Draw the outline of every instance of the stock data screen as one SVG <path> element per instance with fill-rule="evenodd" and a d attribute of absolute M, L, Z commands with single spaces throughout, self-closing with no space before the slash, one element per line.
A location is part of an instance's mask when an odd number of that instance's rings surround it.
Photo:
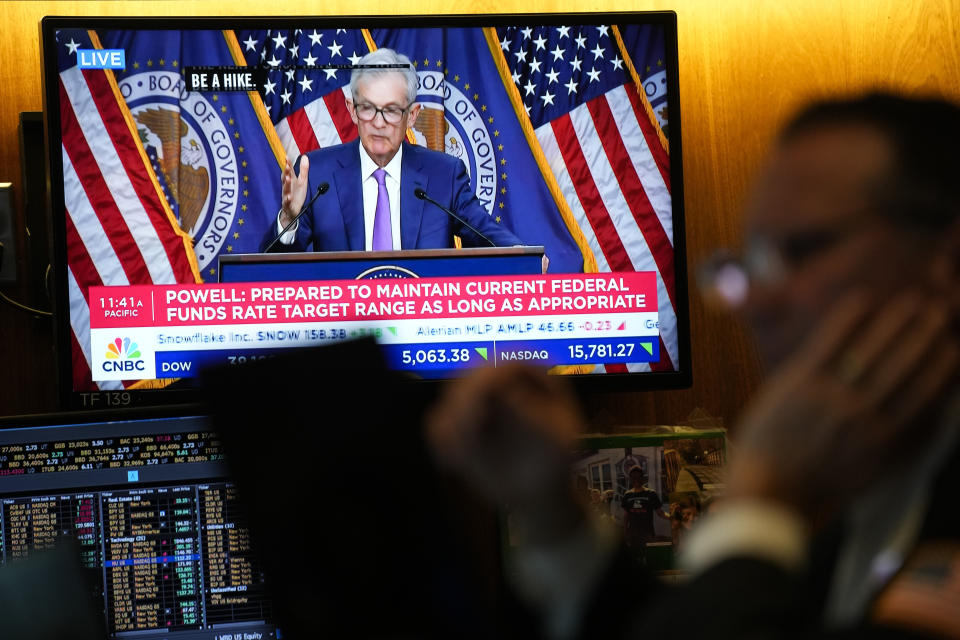
<path fill-rule="evenodd" d="M 77 540 L 85 569 L 91 573 L 102 597 L 106 627 L 112 637 L 199 639 L 276 638 L 264 574 L 254 554 L 248 522 L 234 486 L 227 480 L 219 441 L 200 417 L 4 429 L 0 436 L 0 562 L 15 563 L 56 545 L 65 535 Z"/>

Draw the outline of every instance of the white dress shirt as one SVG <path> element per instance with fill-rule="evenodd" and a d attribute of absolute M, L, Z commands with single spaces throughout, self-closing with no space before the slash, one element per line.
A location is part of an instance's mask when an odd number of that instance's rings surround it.
<path fill-rule="evenodd" d="M 373 173 L 379 167 L 360 144 L 359 148 L 362 183 L 364 226 L 364 249 L 368 251 L 372 250 L 373 228 L 379 189 L 379 185 Z M 402 145 L 395 155 L 384 168 L 386 172 L 385 181 L 390 207 L 393 250 L 401 250 L 400 211 L 400 194 L 402 155 Z M 280 237 L 280 243 L 288 245 L 293 243 L 299 226 L 299 221 Z M 277 233 L 281 232 L 283 228 L 278 212 L 277 223 Z"/>

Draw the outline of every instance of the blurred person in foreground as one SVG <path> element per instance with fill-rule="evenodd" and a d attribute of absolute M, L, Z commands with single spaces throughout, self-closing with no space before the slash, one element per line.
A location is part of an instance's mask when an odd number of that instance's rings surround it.
<path fill-rule="evenodd" d="M 960 637 L 960 519 L 955 512 L 960 479 L 957 450 L 960 415 L 957 320 L 960 309 L 960 109 L 944 101 L 874 95 L 812 104 L 784 128 L 746 206 L 746 254 L 714 269 L 717 288 L 751 322 L 770 374 L 732 431 L 736 447 L 729 469 L 727 497 L 685 539 L 683 565 L 692 576 L 687 584 L 669 590 L 627 561 L 617 536 L 591 522 L 570 492 L 565 458 L 583 424 L 574 401 L 560 380 L 529 369 L 485 369 L 451 387 L 431 417 L 429 428 L 436 457 L 495 503 L 507 505 L 522 534 L 520 546 L 510 554 L 514 587 L 538 633 L 547 638 L 656 637 L 784 638 L 789 637 Z"/>

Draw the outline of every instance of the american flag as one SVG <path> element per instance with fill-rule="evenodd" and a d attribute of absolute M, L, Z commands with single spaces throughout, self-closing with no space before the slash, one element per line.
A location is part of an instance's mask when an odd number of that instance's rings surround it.
<path fill-rule="evenodd" d="M 180 230 L 155 178 L 132 121 L 119 93 L 112 72 L 100 70 L 80 70 L 77 65 L 77 50 L 95 48 L 89 31 L 63 29 L 57 35 L 64 196 L 68 261 L 68 285 L 75 389 L 119 389 L 132 385 L 116 382 L 91 383 L 88 290 L 93 286 L 188 283 L 201 282 L 188 234 Z"/>
<path fill-rule="evenodd" d="M 512 80 L 555 179 L 594 257 L 598 271 L 653 271 L 657 273 L 661 346 L 661 361 L 652 365 L 653 370 L 672 370 L 679 361 L 674 276 L 673 224 L 668 151 L 648 104 L 636 88 L 639 79 L 616 26 L 556 26 L 496 28 L 496 36 Z M 625 370 L 642 371 L 651 369 L 649 364 L 629 364 Z M 625 371 L 623 365 L 607 365 L 607 372 Z"/>
<path fill-rule="evenodd" d="M 264 67 L 269 70 L 261 95 L 288 158 L 293 161 L 302 153 L 352 140 L 358 135 L 344 100 L 349 88 L 350 69 L 308 69 L 314 66 L 356 64 L 370 49 L 361 29 L 337 29 L 243 30 L 236 32 L 248 65 Z"/>

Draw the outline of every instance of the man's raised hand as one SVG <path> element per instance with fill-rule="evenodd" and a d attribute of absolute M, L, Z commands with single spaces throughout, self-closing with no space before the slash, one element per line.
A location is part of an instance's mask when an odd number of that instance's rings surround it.
<path fill-rule="evenodd" d="M 288 158 L 282 173 L 282 191 L 280 223 L 284 226 L 288 225 L 300 211 L 306 199 L 308 185 L 309 161 L 307 157 L 303 156 L 300 161 L 300 170 L 299 175 L 295 174 L 293 166 Z"/>

